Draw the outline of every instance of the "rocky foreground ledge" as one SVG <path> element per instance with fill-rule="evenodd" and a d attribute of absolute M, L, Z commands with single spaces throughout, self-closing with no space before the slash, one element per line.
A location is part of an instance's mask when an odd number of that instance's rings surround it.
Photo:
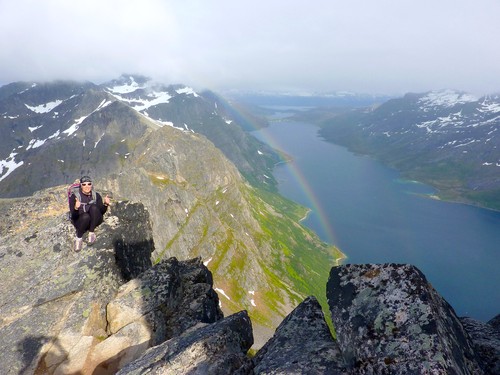
<path fill-rule="evenodd" d="M 99 230 L 97 243 L 79 253 L 72 252 L 73 229 L 61 209 L 60 194 L 46 193 L 41 197 L 0 201 L 0 214 L 6 219 L 0 223 L 0 374 L 342 374 L 500 374 L 500 317 L 486 324 L 469 318 L 458 319 L 450 305 L 432 288 L 418 268 L 408 265 L 347 265 L 332 268 L 327 285 L 327 297 L 338 340 L 333 339 L 320 306 L 314 297 L 307 298 L 283 321 L 272 338 L 252 357 L 247 354 L 253 343 L 252 324 L 245 310 L 225 318 L 222 314 L 210 271 L 197 259 L 182 261 L 172 258 L 152 266 L 150 258 L 154 245 L 148 215 L 141 203 L 117 202 Z"/>

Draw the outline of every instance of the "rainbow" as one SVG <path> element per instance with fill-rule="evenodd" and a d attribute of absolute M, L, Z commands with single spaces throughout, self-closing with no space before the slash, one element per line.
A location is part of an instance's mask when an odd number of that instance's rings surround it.
<path fill-rule="evenodd" d="M 320 200 L 302 171 L 294 160 L 291 160 L 282 164 L 282 167 L 286 169 L 287 173 L 293 180 L 293 181 L 299 188 L 303 192 L 306 202 L 301 203 L 311 210 L 308 215 L 316 215 L 318 224 L 320 229 L 311 227 L 323 241 L 332 244 L 336 243 L 335 239 L 336 237 L 333 228 Z M 260 133 L 262 135 L 261 140 L 273 148 L 282 151 L 285 149 L 281 146 L 278 140 L 263 129 Z"/>
<path fill-rule="evenodd" d="M 310 184 L 300 169 L 295 162 L 292 160 L 282 164 L 294 181 L 299 187 L 306 197 L 306 203 L 301 203 L 311 210 L 307 215 L 317 215 L 319 228 L 309 227 L 325 242 L 332 244 L 336 243 L 335 239 L 336 237 L 329 219 L 321 203 Z M 249 112 L 243 110 L 219 95 L 215 94 L 218 100 L 224 105 L 225 109 L 231 111 L 230 115 L 242 126 L 249 131 L 260 131 L 262 141 L 271 147 L 282 152 L 284 151 L 284 147 L 281 146 L 278 139 L 276 139 L 264 129 L 262 129 L 256 124 L 255 119 Z M 302 220 L 306 219 L 306 215 Z"/>

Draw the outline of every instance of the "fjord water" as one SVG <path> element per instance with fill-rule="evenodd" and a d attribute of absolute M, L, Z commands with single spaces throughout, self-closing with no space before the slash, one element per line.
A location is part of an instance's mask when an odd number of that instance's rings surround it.
<path fill-rule="evenodd" d="M 459 316 L 467 316 L 486 321 L 500 313 L 500 212 L 492 211 L 462 204 L 446 202 L 429 198 L 434 192 L 431 187 L 414 182 L 402 180 L 397 172 L 368 157 L 353 154 L 345 148 L 325 141 L 316 134 L 318 129 L 315 125 L 284 120 L 272 123 L 270 127 L 251 133 L 257 138 L 273 147 L 283 151 L 292 157 L 293 161 L 278 165 L 273 174 L 278 179 L 280 194 L 312 209 L 303 224 L 314 230 L 322 240 L 337 245 L 348 257 L 343 263 L 409 263 L 418 267 L 434 287 L 452 306 Z"/>

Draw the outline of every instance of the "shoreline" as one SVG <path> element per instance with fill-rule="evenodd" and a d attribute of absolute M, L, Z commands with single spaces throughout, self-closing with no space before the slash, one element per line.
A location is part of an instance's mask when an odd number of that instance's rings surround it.
<path fill-rule="evenodd" d="M 334 259 L 336 260 L 334 262 L 336 266 L 341 265 L 343 261 L 347 260 L 348 258 L 347 254 L 342 251 L 339 247 L 332 243 L 327 242 L 322 240 L 321 239 L 314 229 L 309 227 L 306 225 L 304 226 L 309 229 L 322 241 L 335 249 Z M 277 166 L 279 165 L 288 163 L 293 161 L 295 159 L 289 155 L 280 150 L 279 149 L 280 155 L 284 157 L 284 160 L 278 162 L 273 165 Z M 307 209 L 304 216 L 298 220 L 298 224 L 305 225 L 302 223 L 309 215 L 313 211 L 311 208 L 304 206 L 298 202 L 294 202 Z M 339 257 L 335 256 L 340 253 Z M 282 194 L 278 192 L 278 194 Z"/>
<path fill-rule="evenodd" d="M 298 222 L 300 223 L 307 218 L 312 211 L 312 209 L 307 207 L 306 208 L 306 212 L 304 216 L 305 217 L 300 218 Z M 300 203 L 295 202 L 298 204 Z M 311 229 L 310 227 L 309 229 Z"/>
<path fill-rule="evenodd" d="M 459 204 L 471 207 L 473 207 L 486 210 L 491 211 L 498 213 L 500 213 L 500 209 L 497 209 L 485 206 L 480 204 L 476 202 L 470 202 L 463 201 L 456 199 L 450 199 L 444 198 L 439 195 L 439 192 L 431 194 L 417 193 L 412 193 L 425 198 L 443 202 L 454 204 Z M 428 185 L 430 186 L 434 188 L 432 185 Z"/>

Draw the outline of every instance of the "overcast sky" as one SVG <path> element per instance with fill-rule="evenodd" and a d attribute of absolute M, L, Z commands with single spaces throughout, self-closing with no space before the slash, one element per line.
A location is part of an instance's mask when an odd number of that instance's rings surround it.
<path fill-rule="evenodd" d="M 336 91 L 343 90 L 367 93 L 398 94 L 448 88 L 463 90 L 476 94 L 500 92 L 500 0 L 197 0 L 0 0 L 0 85 L 16 81 L 63 79 L 86 80 L 99 83 L 118 77 L 123 73 L 139 73 L 167 83 L 184 83 L 199 89 L 207 88 L 217 91 L 232 89 L 320 91 Z"/>

